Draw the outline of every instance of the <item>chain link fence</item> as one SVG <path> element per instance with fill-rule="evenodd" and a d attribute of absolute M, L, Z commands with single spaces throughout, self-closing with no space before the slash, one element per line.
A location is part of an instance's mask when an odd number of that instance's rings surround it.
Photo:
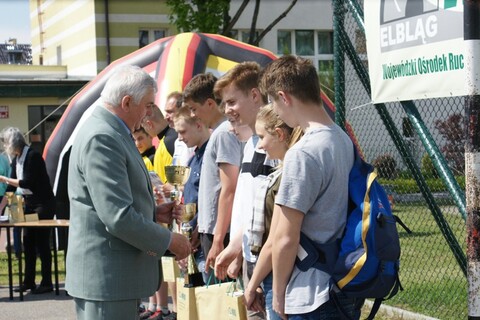
<path fill-rule="evenodd" d="M 441 319 L 458 319 L 467 318 L 466 246 L 466 228 L 463 207 L 459 205 L 438 169 L 439 159 L 432 160 L 425 146 L 425 135 L 419 131 L 415 121 L 420 121 L 441 155 L 440 159 L 450 171 L 462 196 L 465 189 L 464 168 L 464 97 L 457 97 L 411 101 L 410 108 L 398 102 L 380 106 L 371 104 L 369 92 L 368 65 L 363 26 L 362 1 L 346 0 L 333 0 L 335 24 L 335 59 L 340 62 L 345 61 L 335 72 L 336 89 L 335 100 L 337 111 L 344 106 L 346 122 L 350 125 L 366 160 L 376 166 L 382 183 L 391 197 L 395 213 L 411 231 L 411 234 L 398 225 L 402 248 L 400 271 L 400 280 L 405 290 L 384 303 L 409 311 Z"/>

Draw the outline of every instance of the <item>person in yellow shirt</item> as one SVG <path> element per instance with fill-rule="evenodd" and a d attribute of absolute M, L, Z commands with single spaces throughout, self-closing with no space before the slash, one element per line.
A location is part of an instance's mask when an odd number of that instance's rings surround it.
<path fill-rule="evenodd" d="M 152 138 L 148 134 L 143 127 L 139 127 L 141 128 L 135 130 L 132 135 L 135 141 L 135 144 L 142 157 L 148 171 L 154 171 L 154 158 L 156 150 L 152 143 Z"/>
<path fill-rule="evenodd" d="M 169 127 L 168 123 L 159 107 L 155 106 L 152 111 L 152 115 L 147 117 L 142 124 L 143 127 L 148 134 L 153 137 L 157 136 L 159 140 L 158 146 L 154 158 L 154 171 L 157 173 L 164 184 L 166 183 L 165 166 L 172 164 L 174 152 L 174 143 L 177 138 L 177 134 L 174 129 Z"/>

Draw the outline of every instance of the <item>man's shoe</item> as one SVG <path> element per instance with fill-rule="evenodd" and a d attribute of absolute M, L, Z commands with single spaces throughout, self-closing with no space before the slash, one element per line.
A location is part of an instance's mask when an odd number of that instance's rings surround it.
<path fill-rule="evenodd" d="M 17 288 L 14 289 L 15 292 L 24 292 L 28 290 L 32 290 L 32 291 L 36 289 L 36 285 L 35 284 L 29 285 L 23 284 Z"/>
<path fill-rule="evenodd" d="M 50 292 L 54 291 L 53 290 L 53 285 L 51 286 L 40 286 L 33 290 L 32 291 L 33 294 L 42 294 Z"/>
<path fill-rule="evenodd" d="M 163 320 L 176 320 L 177 318 L 177 313 L 172 311 L 173 312 L 170 312 L 167 316 L 166 314 L 163 318 Z"/>

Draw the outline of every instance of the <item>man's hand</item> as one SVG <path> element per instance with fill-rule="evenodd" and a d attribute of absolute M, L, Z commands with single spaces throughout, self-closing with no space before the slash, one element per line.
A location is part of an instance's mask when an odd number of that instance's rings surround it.
<path fill-rule="evenodd" d="M 171 202 L 165 203 L 156 206 L 156 221 L 162 223 L 170 224 L 173 220 L 173 219 L 178 220 L 180 219 L 182 212 L 182 207 L 178 205 L 175 204 L 177 203 L 173 201 Z"/>
<path fill-rule="evenodd" d="M 251 311 L 261 312 L 265 313 L 265 300 L 263 290 L 260 288 L 253 289 L 251 288 L 247 288 L 244 293 L 244 300 L 246 308 Z"/>
<path fill-rule="evenodd" d="M 227 276 L 233 279 L 236 279 L 238 276 L 242 266 L 243 262 L 243 257 L 241 251 L 240 253 L 228 267 L 227 270 Z"/>
<path fill-rule="evenodd" d="M 206 268 L 209 268 L 214 269 L 215 265 L 215 260 L 220 253 L 221 253 L 224 248 L 223 243 L 219 243 L 214 240 L 212 246 L 210 250 L 206 259 Z"/>
<path fill-rule="evenodd" d="M 192 232 L 191 239 L 191 244 L 193 251 L 193 252 L 197 252 L 200 245 L 201 245 L 199 236 L 198 231 L 198 224 Z"/>
<path fill-rule="evenodd" d="M 191 252 L 191 246 L 189 240 L 184 235 L 177 233 L 172 232 L 174 233 L 171 233 L 171 239 L 170 246 L 167 248 L 176 256 L 176 260 L 180 260 L 186 258 Z"/>
<path fill-rule="evenodd" d="M 229 245 L 216 257 L 215 262 L 215 275 L 218 279 L 222 280 L 226 278 L 227 276 L 227 271 L 229 266 L 235 259 L 238 255 L 238 252 L 232 248 L 233 247 Z"/>

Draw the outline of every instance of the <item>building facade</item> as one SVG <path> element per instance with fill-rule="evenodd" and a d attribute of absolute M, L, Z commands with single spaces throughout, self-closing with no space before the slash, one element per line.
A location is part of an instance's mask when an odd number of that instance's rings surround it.
<path fill-rule="evenodd" d="M 117 0 L 30 0 L 30 8 L 33 63 L 47 65 L 64 65 L 68 67 L 68 76 L 80 78 L 88 77 L 93 78 L 111 62 L 124 56 L 153 41 L 175 33 L 168 19 L 168 9 L 164 1 L 152 0 L 123 1 Z"/>
<path fill-rule="evenodd" d="M 0 61 L 0 129 L 10 125 L 18 126 L 24 132 L 34 133 L 33 141 L 42 141 L 38 145 L 42 148 L 72 95 L 105 68 L 110 63 L 158 39 L 177 34 L 176 28 L 169 22 L 169 9 L 164 0 L 29 0 L 31 30 L 31 48 L 28 52 L 28 60 L 22 52 L 22 58 L 28 66 L 18 66 L 19 49 L 22 45 L 14 47 L 5 45 L 5 49 L 14 49 Z M 332 8 L 330 0 L 302 0 L 297 2 L 288 14 L 268 32 L 258 45 L 278 55 L 292 53 L 310 58 L 318 68 L 321 74 L 333 76 L 333 49 Z M 287 9 L 292 0 L 261 1 L 256 24 L 256 33 L 259 34 Z M 231 36 L 241 41 L 247 42 L 256 2 L 250 1 L 234 27 Z M 234 16 L 243 1 L 231 0 L 230 16 Z M 2 54 L 0 45 L 0 60 Z"/>

